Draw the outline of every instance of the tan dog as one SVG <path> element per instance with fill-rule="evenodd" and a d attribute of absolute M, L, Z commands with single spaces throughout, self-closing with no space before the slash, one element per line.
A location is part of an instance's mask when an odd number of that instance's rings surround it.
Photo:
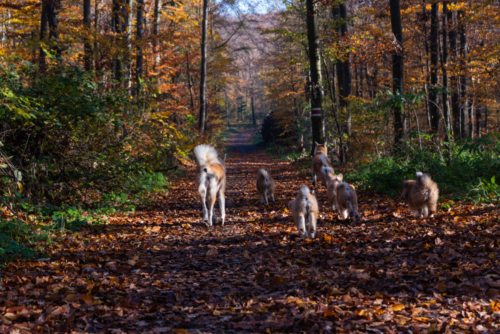
<path fill-rule="evenodd" d="M 317 177 L 318 173 L 323 184 L 327 187 L 326 174 L 323 173 L 323 167 L 327 167 L 330 168 L 332 175 L 334 172 L 333 168 L 331 165 L 327 156 L 327 143 L 325 142 L 324 144 L 320 144 L 316 143 L 312 165 L 311 173 L 312 175 L 312 183 L 314 187 L 316 185 Z"/>
<path fill-rule="evenodd" d="M 299 234 L 308 237 L 315 238 L 318 212 L 318 204 L 316 198 L 307 186 L 302 186 L 299 193 L 295 199 L 289 202 L 288 206 L 292 214 L 295 224 L 299 231 Z"/>
<path fill-rule="evenodd" d="M 274 196 L 274 191 L 275 187 L 273 178 L 271 176 L 267 171 L 263 169 L 259 169 L 257 173 L 257 189 L 261 203 L 268 205 L 268 197 L 271 197 L 273 202 L 275 201 Z"/>
<path fill-rule="evenodd" d="M 199 145 L 194 149 L 194 153 L 198 161 L 199 169 L 199 173 L 197 176 L 196 183 L 203 207 L 203 221 L 208 226 L 212 226 L 212 219 L 217 222 L 216 216 L 214 210 L 213 210 L 217 195 L 219 195 L 219 201 L 222 227 L 224 226 L 225 218 L 225 198 L 224 194 L 226 186 L 226 169 L 224 161 L 220 160 L 216 151 L 215 148 L 209 145 Z"/>
<path fill-rule="evenodd" d="M 416 172 L 417 180 L 408 180 L 403 182 L 404 188 L 402 194 L 408 204 L 410 209 L 417 219 L 421 217 L 427 218 L 431 214 L 430 218 L 432 218 L 437 210 L 437 203 L 439 195 L 439 190 L 437 185 L 428 174 L 424 174 L 420 172 Z"/>
<path fill-rule="evenodd" d="M 327 174 L 328 187 L 327 191 L 329 206 L 331 206 L 333 211 L 337 211 L 342 219 L 347 219 L 349 216 L 357 221 L 360 217 L 358 209 L 357 195 L 354 187 L 343 181 L 343 174 L 333 175 L 333 173 Z"/>

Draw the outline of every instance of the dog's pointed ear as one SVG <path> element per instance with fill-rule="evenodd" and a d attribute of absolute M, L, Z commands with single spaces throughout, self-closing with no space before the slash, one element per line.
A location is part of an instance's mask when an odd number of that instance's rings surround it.
<path fill-rule="evenodd" d="M 317 141 L 315 141 L 315 145 L 318 146 L 319 146 L 319 145 Z"/>
<path fill-rule="evenodd" d="M 341 173 L 337 175 L 337 179 L 341 182 L 343 181 L 343 173 L 342 175 Z"/>

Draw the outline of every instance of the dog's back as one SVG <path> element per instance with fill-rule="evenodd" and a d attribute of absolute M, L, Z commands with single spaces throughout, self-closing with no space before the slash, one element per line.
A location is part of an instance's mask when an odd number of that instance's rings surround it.
<path fill-rule="evenodd" d="M 328 203 L 331 208 L 335 211 L 336 209 L 336 188 L 338 184 L 342 182 L 343 178 L 343 174 L 334 175 L 333 173 L 329 173 L 327 176 L 327 189 Z"/>

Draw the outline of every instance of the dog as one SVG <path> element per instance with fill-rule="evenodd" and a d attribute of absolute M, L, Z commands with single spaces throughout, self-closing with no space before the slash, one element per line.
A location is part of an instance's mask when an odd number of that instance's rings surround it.
<path fill-rule="evenodd" d="M 328 202 L 333 211 L 337 211 L 342 219 L 346 219 L 350 217 L 356 220 L 360 219 L 358 208 L 357 194 L 353 186 L 343 181 L 343 174 L 333 175 L 333 173 L 328 173 L 327 175 L 328 189 L 327 187 Z"/>
<path fill-rule="evenodd" d="M 315 196 L 313 192 L 306 186 L 302 186 L 299 193 L 295 199 L 289 202 L 288 207 L 292 214 L 295 224 L 299 231 L 299 234 L 305 237 L 315 238 L 317 224 L 318 208 L 318 204 Z"/>
<path fill-rule="evenodd" d="M 417 180 L 409 180 L 403 181 L 403 191 L 402 195 L 405 199 L 410 209 L 416 218 L 420 218 L 422 217 L 427 218 L 430 213 L 430 218 L 434 218 L 434 214 L 437 210 L 437 203 L 439 195 L 439 190 L 437 184 L 433 181 L 429 175 L 421 172 L 416 172 Z"/>
<path fill-rule="evenodd" d="M 223 161 L 219 159 L 216 149 L 209 145 L 199 145 L 194 149 L 194 153 L 197 159 L 199 168 L 199 172 L 196 179 L 196 184 L 203 208 L 203 221 L 208 226 L 212 226 L 212 218 L 215 224 L 217 220 L 214 210 L 214 205 L 218 194 L 219 200 L 222 227 L 224 226 L 225 218 L 225 201 L 226 175 L 225 156 Z"/>
<path fill-rule="evenodd" d="M 334 171 L 327 156 L 327 143 L 319 144 L 316 141 L 315 146 L 311 172 L 312 176 L 312 183 L 315 187 L 317 179 L 317 174 L 319 174 L 322 182 L 327 188 L 326 174 L 322 172 L 323 167 L 328 167 L 333 175 Z"/>
<path fill-rule="evenodd" d="M 275 201 L 274 196 L 274 191 L 275 187 L 273 178 L 271 176 L 267 171 L 263 169 L 259 169 L 257 173 L 257 182 L 256 180 L 257 189 L 261 203 L 268 205 L 268 197 L 271 197 L 273 202 Z"/>

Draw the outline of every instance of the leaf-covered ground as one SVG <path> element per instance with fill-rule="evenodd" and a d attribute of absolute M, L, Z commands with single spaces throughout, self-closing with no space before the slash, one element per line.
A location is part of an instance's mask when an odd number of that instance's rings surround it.
<path fill-rule="evenodd" d="M 66 238 L 46 260 L 12 263 L 0 270 L 3 280 L 0 284 L 0 333 L 48 332 L 157 333 L 239 333 L 316 332 L 411 333 L 454 332 L 475 333 L 500 331 L 500 268 L 498 207 L 461 206 L 439 213 L 435 219 L 414 220 L 402 202 L 363 192 L 359 193 L 361 222 L 340 221 L 326 206 L 326 193 L 323 187 L 316 189 L 321 208 L 318 239 L 300 239 L 285 205 L 296 194 L 301 184 L 311 184 L 309 175 L 299 173 L 289 163 L 272 159 L 245 143 L 250 141 L 252 129 L 229 138 L 234 152 L 228 159 L 227 223 L 225 227 L 207 228 L 201 224 L 201 209 L 194 187 L 195 169 L 179 180 L 158 205 L 148 210 L 111 218 L 108 225 L 87 228 Z M 260 166 L 270 170 L 277 184 L 276 204 L 260 205 L 255 188 L 255 173 Z"/>

